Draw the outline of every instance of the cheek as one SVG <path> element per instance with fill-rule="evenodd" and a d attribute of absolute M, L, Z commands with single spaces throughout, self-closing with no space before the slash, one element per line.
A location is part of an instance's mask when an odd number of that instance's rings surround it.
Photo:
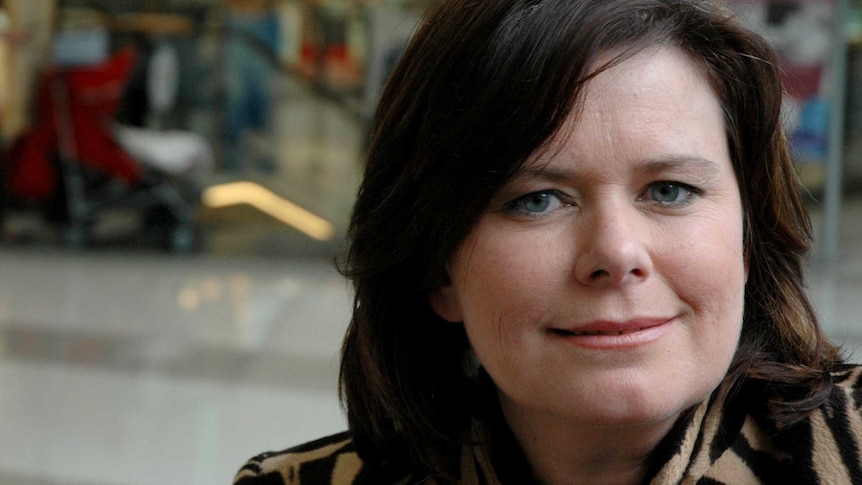
<path fill-rule="evenodd" d="M 668 278 L 677 296 L 691 308 L 697 320 L 696 331 L 703 335 L 708 334 L 727 342 L 732 338 L 734 346 L 741 327 L 744 303 L 745 284 L 747 279 L 740 231 L 729 228 L 727 232 L 715 234 L 704 234 L 703 242 L 693 244 L 682 251 L 675 252 L 673 276 Z M 708 341 L 701 344 L 709 345 Z"/>
<path fill-rule="evenodd" d="M 732 203 L 726 209 L 705 214 L 697 223 L 686 228 L 685 237 L 678 238 L 675 245 L 667 238 L 664 250 L 655 252 L 661 254 L 657 269 L 678 296 L 689 304 L 696 313 L 708 313 L 720 318 L 741 317 L 744 298 L 744 288 L 747 277 L 743 246 L 742 225 L 740 212 L 736 212 Z"/>
<path fill-rule="evenodd" d="M 548 306 L 546 302 L 549 292 L 549 287 L 542 283 L 547 281 L 542 272 L 537 270 L 535 265 L 522 265 L 516 260 L 507 260 L 504 264 L 488 261 L 474 261 L 469 273 L 460 283 L 465 324 L 469 330 L 487 332 L 493 329 L 503 335 L 513 336 L 518 327 L 541 319 L 541 312 Z"/>
<path fill-rule="evenodd" d="M 522 330 L 541 324 L 550 305 L 555 288 L 564 283 L 566 272 L 561 270 L 563 265 L 558 252 L 552 251 L 546 241 L 538 241 L 534 238 L 524 238 L 524 234 L 504 235 L 492 238 L 484 237 L 481 230 L 477 230 L 474 238 L 465 244 L 457 259 L 459 264 L 453 268 L 454 280 L 463 310 L 464 323 L 472 341 L 478 342 L 485 337 L 501 344 L 524 338 Z M 488 345 L 483 340 L 480 345 Z"/>

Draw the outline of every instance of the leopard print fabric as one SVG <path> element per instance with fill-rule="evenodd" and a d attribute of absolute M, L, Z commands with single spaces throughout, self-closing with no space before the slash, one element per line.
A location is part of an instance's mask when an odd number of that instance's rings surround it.
<path fill-rule="evenodd" d="M 729 396 L 727 388 L 721 388 L 679 423 L 668 437 L 658 455 L 659 460 L 645 481 L 644 485 L 789 485 L 862 485 L 862 367 L 853 366 L 835 373 L 829 399 L 804 420 L 788 429 L 780 430 L 756 411 L 762 404 L 754 394 L 742 392 Z M 343 433 L 280 452 L 262 454 L 250 460 L 236 475 L 234 485 L 437 485 L 430 477 L 405 476 L 381 478 L 362 465 L 348 433 Z M 465 447 L 462 454 L 461 483 L 468 485 L 499 485 L 506 482 L 505 477 L 496 475 L 490 460 L 481 447 Z"/>

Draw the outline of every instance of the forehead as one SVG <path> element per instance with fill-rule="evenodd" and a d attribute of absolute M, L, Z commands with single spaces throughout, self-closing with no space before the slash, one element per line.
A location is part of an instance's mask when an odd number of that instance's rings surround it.
<path fill-rule="evenodd" d="M 620 168 L 632 163 L 647 167 L 668 166 L 667 161 L 694 160 L 709 160 L 723 167 L 722 172 L 732 173 L 723 110 L 702 67 L 687 54 L 677 48 L 655 47 L 642 50 L 624 58 L 615 53 L 605 54 L 596 61 L 598 72 L 584 87 L 579 102 L 555 136 L 527 160 L 518 175 L 547 171 L 549 165 L 567 165 L 566 171 L 583 174 Z"/>
<path fill-rule="evenodd" d="M 528 165 L 549 157 L 572 142 L 572 137 L 581 138 L 584 145 L 600 145 L 604 143 L 618 143 L 634 137 L 643 141 L 643 136 L 632 136 L 654 133 L 657 142 L 665 138 L 671 139 L 678 135 L 700 132 L 708 138 L 720 137 L 723 141 L 726 137 L 723 110 L 705 68 L 687 53 L 677 48 L 662 46 L 652 46 L 627 55 L 615 51 L 603 53 L 594 63 L 590 70 L 596 73 L 585 84 L 574 107 L 556 134 L 528 160 Z"/>
<path fill-rule="evenodd" d="M 595 73 L 585 85 L 579 98 L 579 105 L 570 116 L 570 122 L 577 122 L 579 118 L 594 117 L 623 110 L 642 115 L 653 113 L 657 115 L 665 114 L 670 108 L 683 112 L 706 107 L 720 107 L 719 102 L 705 69 L 689 54 L 677 48 L 662 46 L 652 46 L 622 57 L 620 53 L 610 52 L 600 56 L 590 69 Z"/>

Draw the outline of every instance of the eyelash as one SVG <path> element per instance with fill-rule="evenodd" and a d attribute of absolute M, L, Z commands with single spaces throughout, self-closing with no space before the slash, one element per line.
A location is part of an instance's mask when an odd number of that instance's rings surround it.
<path fill-rule="evenodd" d="M 681 182 L 661 180 L 653 182 L 649 184 L 641 191 L 641 195 L 638 196 L 638 200 L 646 200 L 667 208 L 680 208 L 691 204 L 702 192 L 695 187 Z M 537 212 L 530 211 L 525 208 L 524 204 L 531 202 L 530 198 L 541 197 L 552 197 L 563 207 L 573 205 L 565 200 L 565 196 L 560 191 L 548 189 L 532 192 L 518 197 L 510 201 L 504 205 L 503 211 L 510 214 L 520 215 L 530 217 L 541 217 L 547 213 L 547 209 Z M 687 193 L 683 200 L 677 201 L 667 202 L 646 198 L 650 193 L 650 191 L 662 185 L 670 187 L 675 187 Z"/>
<path fill-rule="evenodd" d="M 562 193 L 556 190 L 542 190 L 529 193 L 518 197 L 506 203 L 503 208 L 503 212 L 511 214 L 528 217 L 541 217 L 547 213 L 547 211 L 537 212 L 530 211 L 525 208 L 524 204 L 531 202 L 531 198 L 547 196 L 556 200 L 560 205 L 560 207 L 572 205 L 564 201 L 564 197 Z M 550 199 L 548 203 L 553 203 Z"/>
<path fill-rule="evenodd" d="M 686 206 L 693 202 L 701 193 L 700 189 L 684 183 L 673 181 L 662 180 L 650 183 L 646 188 L 642 190 L 641 194 L 649 194 L 650 190 L 662 185 L 670 186 L 678 188 L 688 193 L 683 200 L 672 202 L 664 202 L 652 199 L 652 201 L 664 207 L 673 208 L 677 208 Z M 640 200 L 642 197 L 638 196 Z"/>

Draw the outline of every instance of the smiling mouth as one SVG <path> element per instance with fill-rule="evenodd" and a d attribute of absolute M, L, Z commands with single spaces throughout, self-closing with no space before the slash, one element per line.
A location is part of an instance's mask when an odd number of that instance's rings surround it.
<path fill-rule="evenodd" d="M 657 318 L 638 318 L 625 321 L 596 321 L 569 329 L 561 328 L 547 328 L 548 334 L 581 349 L 605 351 L 610 350 L 621 350 L 642 347 L 661 340 L 670 332 L 676 317 L 659 317 Z"/>

